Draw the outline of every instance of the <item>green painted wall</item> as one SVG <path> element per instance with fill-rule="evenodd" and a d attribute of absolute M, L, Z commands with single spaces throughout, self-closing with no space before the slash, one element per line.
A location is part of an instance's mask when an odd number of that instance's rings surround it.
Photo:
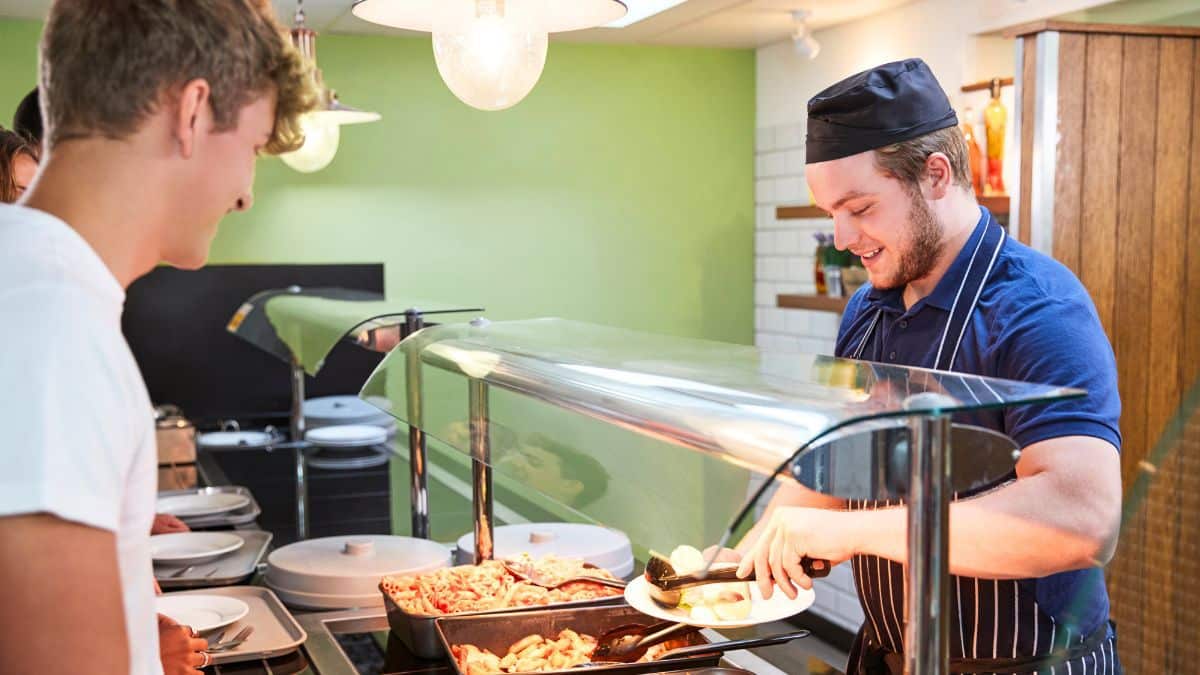
<path fill-rule="evenodd" d="M 254 210 L 228 218 L 213 248 L 212 262 L 385 261 L 390 294 L 484 305 L 492 318 L 560 316 L 665 333 L 747 343 L 752 342 L 754 61 L 753 51 L 552 43 L 544 75 L 530 96 L 513 109 L 493 114 L 474 110 L 457 101 L 439 79 L 428 40 L 332 35 L 320 37 L 319 52 L 324 75 L 347 103 L 383 113 L 383 122 L 343 129 L 340 154 L 324 172 L 300 175 L 273 158 L 260 163 Z M 0 22 L 0 121 L 7 122 L 18 99 L 35 83 L 37 22 Z"/>
<path fill-rule="evenodd" d="M 212 262 L 386 262 L 389 294 L 483 305 L 492 319 L 559 316 L 662 333 L 746 343 L 753 341 L 753 289 L 754 55 L 752 51 L 552 43 L 543 79 L 526 100 L 511 110 L 488 114 L 470 109 L 452 96 L 439 79 L 427 39 L 321 36 L 319 53 L 324 74 L 346 103 L 383 113 L 383 122 L 343 129 L 341 149 L 332 166 L 317 174 L 300 175 L 273 158 L 260 162 L 254 210 L 228 218 L 213 248 Z M 745 472 L 711 468 L 707 460 L 635 435 L 581 419 L 577 446 L 598 454 L 618 449 L 649 482 L 624 479 L 586 515 L 629 530 L 639 544 L 667 549 L 677 543 L 710 541 L 745 494 Z M 35 83 L 38 22 L 0 21 L 0 122 L 7 124 L 15 104 Z M 449 540 L 470 528 L 470 507 L 460 494 L 470 470 L 445 449 L 431 457 L 446 480 L 430 483 L 436 537 Z M 394 465 L 396 530 L 408 530 L 405 449 Z M 576 422 L 544 410 L 538 426 L 567 428 Z"/>

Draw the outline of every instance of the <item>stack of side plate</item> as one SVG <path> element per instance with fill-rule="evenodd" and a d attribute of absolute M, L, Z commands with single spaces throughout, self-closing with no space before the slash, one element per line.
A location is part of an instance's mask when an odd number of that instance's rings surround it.
<path fill-rule="evenodd" d="M 314 398 L 306 400 L 302 406 L 307 428 L 311 430 L 334 426 L 355 425 L 369 425 L 384 428 L 388 433 L 389 438 L 395 434 L 397 423 L 386 410 L 390 408 L 390 402 L 380 397 L 371 397 L 371 403 L 355 396 L 344 395 Z"/>
<path fill-rule="evenodd" d="M 312 467 L 330 470 L 353 470 L 371 468 L 385 464 L 390 460 L 391 452 L 387 446 L 388 432 L 383 428 L 366 424 L 329 426 L 310 430 L 305 435 L 306 440 L 316 447 L 306 453 L 306 461 Z"/>

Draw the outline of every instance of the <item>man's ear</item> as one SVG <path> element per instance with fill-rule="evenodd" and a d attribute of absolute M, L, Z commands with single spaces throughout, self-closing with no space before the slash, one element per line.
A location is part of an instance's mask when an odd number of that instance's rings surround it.
<path fill-rule="evenodd" d="M 172 121 L 174 134 L 179 144 L 180 152 L 184 158 L 190 158 L 194 151 L 196 142 L 203 129 L 202 121 L 209 113 L 208 105 L 210 93 L 209 85 L 206 80 L 198 78 L 186 82 L 179 92 L 176 116 Z"/>
<path fill-rule="evenodd" d="M 949 159 L 944 153 L 934 152 L 926 159 L 926 177 L 929 182 L 930 199 L 942 199 L 953 185 L 953 170 Z"/>

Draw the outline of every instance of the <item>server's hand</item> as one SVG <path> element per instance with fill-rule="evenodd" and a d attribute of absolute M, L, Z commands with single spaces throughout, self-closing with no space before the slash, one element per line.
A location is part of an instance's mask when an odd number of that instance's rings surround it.
<path fill-rule="evenodd" d="M 753 570 L 763 598 L 770 598 L 776 584 L 790 600 L 798 596 L 797 586 L 806 589 L 812 589 L 812 580 L 804 571 L 801 560 L 805 556 L 815 560 L 828 560 L 832 566 L 844 561 L 855 554 L 843 522 L 847 512 L 820 508 L 796 507 L 780 507 L 775 509 L 758 539 L 742 559 L 738 571 L 738 576 L 745 579 Z"/>
<path fill-rule="evenodd" d="M 705 562 L 712 560 L 713 563 L 740 563 L 743 559 L 743 555 L 734 549 L 728 548 L 719 548 L 714 545 L 704 550 L 703 555 Z"/>

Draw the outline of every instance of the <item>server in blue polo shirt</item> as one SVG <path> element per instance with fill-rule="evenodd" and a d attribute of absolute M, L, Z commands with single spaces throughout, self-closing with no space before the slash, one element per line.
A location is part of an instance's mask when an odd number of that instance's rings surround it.
<path fill-rule="evenodd" d="M 817 205 L 833 215 L 836 246 L 861 256 L 871 281 L 850 299 L 838 333 L 837 356 L 1087 389 L 1087 398 L 955 418 L 996 429 L 1012 437 L 1023 449 L 1012 480 L 980 495 L 961 495 L 950 507 L 951 672 L 960 673 L 1121 673 L 1102 570 L 1115 548 L 1121 502 L 1119 404 L 1114 356 L 1088 294 L 1073 274 L 1054 260 L 1015 241 L 974 198 L 965 143 L 945 93 L 924 62 L 915 59 L 878 66 L 833 85 L 808 102 L 807 178 Z M 900 673 L 903 638 L 906 517 L 903 505 L 858 502 L 831 506 L 828 500 L 794 487 L 778 492 L 764 517 L 739 546 L 744 574 L 754 569 L 766 595 L 774 579 L 789 596 L 812 583 L 798 566 L 801 555 L 850 562 L 866 619 L 851 655 L 850 674 Z"/>

